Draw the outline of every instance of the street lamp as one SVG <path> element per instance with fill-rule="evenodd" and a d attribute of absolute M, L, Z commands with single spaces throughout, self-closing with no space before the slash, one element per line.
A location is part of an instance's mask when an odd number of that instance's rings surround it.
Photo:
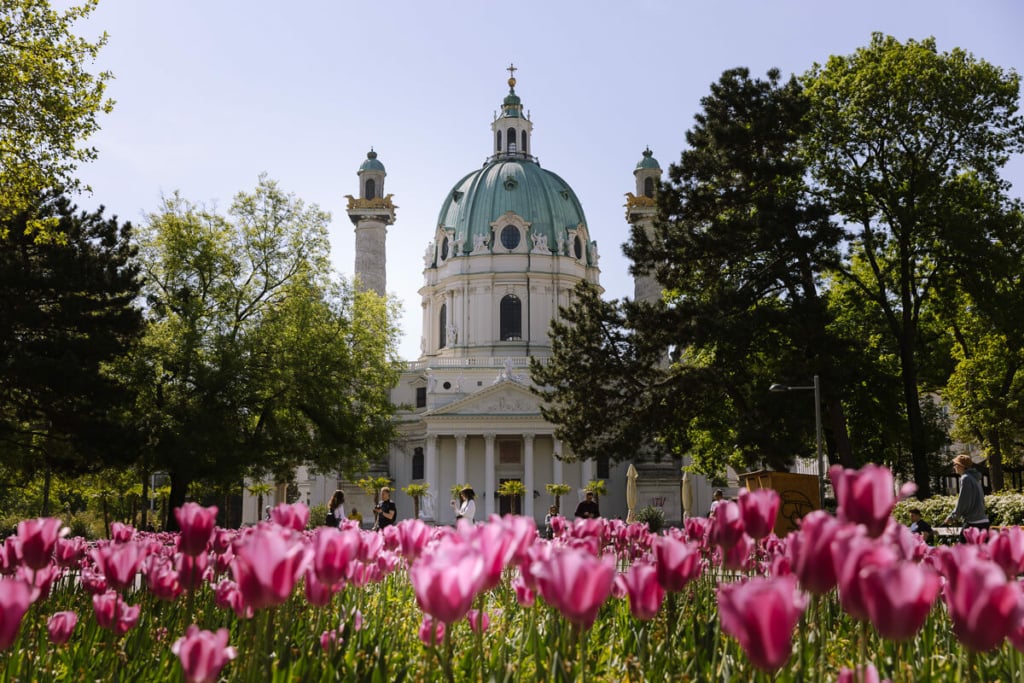
<path fill-rule="evenodd" d="M 819 503 L 824 509 L 824 477 L 823 438 L 821 408 L 820 386 L 819 375 L 815 374 L 813 378 L 813 386 L 792 386 L 774 383 L 768 389 L 773 392 L 783 392 L 805 390 L 814 390 L 817 458 L 819 498 Z"/>

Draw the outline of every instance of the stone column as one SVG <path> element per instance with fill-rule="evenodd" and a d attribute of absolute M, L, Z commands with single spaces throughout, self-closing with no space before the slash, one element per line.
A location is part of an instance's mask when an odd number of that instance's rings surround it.
<path fill-rule="evenodd" d="M 558 484 L 564 483 L 563 476 L 563 464 L 561 460 L 553 456 L 553 483 Z M 562 454 L 562 443 L 557 437 L 553 437 L 553 454 Z"/>
<path fill-rule="evenodd" d="M 426 445 L 424 466 L 426 479 L 434 493 L 434 519 L 435 523 L 439 521 L 440 517 L 440 489 L 438 459 L 437 446 L 437 435 L 433 434 L 427 434 L 425 443 Z"/>
<path fill-rule="evenodd" d="M 466 483 L 465 452 L 466 438 L 466 434 L 455 434 L 456 450 L 455 478 L 457 484 L 461 484 Z"/>
<path fill-rule="evenodd" d="M 485 521 L 495 510 L 496 491 L 495 474 L 495 441 L 496 435 L 492 433 L 484 434 L 485 444 L 485 477 L 484 488 L 485 494 L 484 517 Z"/>
<path fill-rule="evenodd" d="M 523 514 L 528 517 L 534 517 L 534 499 L 533 495 L 534 487 L 534 433 L 523 434 L 524 446 L 524 478 L 523 483 L 525 487 Z"/>
<path fill-rule="evenodd" d="M 581 462 L 581 481 L 580 486 L 583 487 L 594 478 L 594 462 L 592 459 L 588 459 Z"/>

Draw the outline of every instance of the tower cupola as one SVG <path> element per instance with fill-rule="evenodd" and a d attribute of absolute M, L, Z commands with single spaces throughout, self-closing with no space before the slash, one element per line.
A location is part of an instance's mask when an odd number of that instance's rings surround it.
<path fill-rule="evenodd" d="M 492 160 L 504 158 L 535 160 L 531 154 L 532 144 L 531 138 L 532 130 L 532 123 L 524 112 L 520 97 L 515 93 L 516 80 L 513 73 L 517 70 L 513 63 L 508 68 L 510 75 L 508 80 L 509 92 L 504 99 L 500 112 L 492 123 L 494 142 Z"/>
<path fill-rule="evenodd" d="M 384 195 L 385 166 L 377 159 L 377 153 L 371 148 L 357 173 L 360 185 L 358 198 L 348 194 L 347 212 L 355 228 L 355 273 L 361 289 L 374 291 L 383 297 L 386 292 L 386 241 L 387 227 L 395 222 L 395 207 L 392 202 L 390 194 Z"/>

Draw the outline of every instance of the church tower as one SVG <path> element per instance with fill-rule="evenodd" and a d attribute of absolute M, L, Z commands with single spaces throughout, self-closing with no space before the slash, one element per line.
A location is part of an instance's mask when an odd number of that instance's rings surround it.
<path fill-rule="evenodd" d="M 395 222 L 395 207 L 392 202 L 390 194 L 384 195 L 385 166 L 377 159 L 377 153 L 371 148 L 357 173 L 360 184 L 358 198 L 348 195 L 347 213 L 355 227 L 355 274 L 363 291 L 373 291 L 382 296 L 386 296 L 386 241 L 387 227 Z"/>
<path fill-rule="evenodd" d="M 646 148 L 634 171 L 636 186 L 636 193 L 627 193 L 626 220 L 632 226 L 643 230 L 648 237 L 652 237 L 654 221 L 657 215 L 656 188 L 663 172 L 650 149 Z M 661 288 L 651 273 L 636 276 L 634 287 L 634 300 L 639 301 L 656 301 L 661 296 Z"/>

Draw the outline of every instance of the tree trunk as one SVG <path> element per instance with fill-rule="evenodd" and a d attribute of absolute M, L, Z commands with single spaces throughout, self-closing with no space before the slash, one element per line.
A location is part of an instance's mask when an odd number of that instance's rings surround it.
<path fill-rule="evenodd" d="M 416 495 L 413 499 L 414 503 L 414 519 L 419 519 L 420 505 L 420 497 Z"/>
<path fill-rule="evenodd" d="M 52 478 L 52 472 L 50 466 L 47 464 L 44 470 L 44 485 L 41 517 L 50 517 L 50 497 Z"/>
<path fill-rule="evenodd" d="M 101 504 L 104 522 L 105 537 L 109 540 L 111 538 L 108 506 L 106 493 L 101 496 Z"/>
<path fill-rule="evenodd" d="M 998 430 L 994 430 L 989 440 L 990 445 L 988 461 L 991 487 L 991 491 L 995 492 L 1003 490 L 1005 484 L 1004 477 L 1000 435 Z"/>
<path fill-rule="evenodd" d="M 856 468 L 857 464 L 854 459 L 851 444 L 849 438 L 845 416 L 841 398 L 835 397 L 827 400 L 826 405 L 828 413 L 829 429 L 835 449 L 835 457 L 832 457 L 831 448 L 829 455 L 829 464 L 840 464 L 846 468 Z"/>
<path fill-rule="evenodd" d="M 915 335 L 905 328 L 900 340 L 901 372 L 910 438 L 910 447 L 915 483 L 918 487 L 916 496 L 922 500 L 931 497 L 931 484 L 928 464 L 925 433 L 916 376 L 916 363 L 912 340 Z"/>
<path fill-rule="evenodd" d="M 171 485 L 168 503 L 168 510 L 166 531 L 176 532 L 180 530 L 176 517 L 172 511 L 180 507 L 184 504 L 190 480 L 175 471 L 170 472 Z"/>
<path fill-rule="evenodd" d="M 149 477 L 147 473 L 142 473 L 142 495 L 140 521 L 140 528 L 143 530 L 148 530 L 149 494 Z"/>

